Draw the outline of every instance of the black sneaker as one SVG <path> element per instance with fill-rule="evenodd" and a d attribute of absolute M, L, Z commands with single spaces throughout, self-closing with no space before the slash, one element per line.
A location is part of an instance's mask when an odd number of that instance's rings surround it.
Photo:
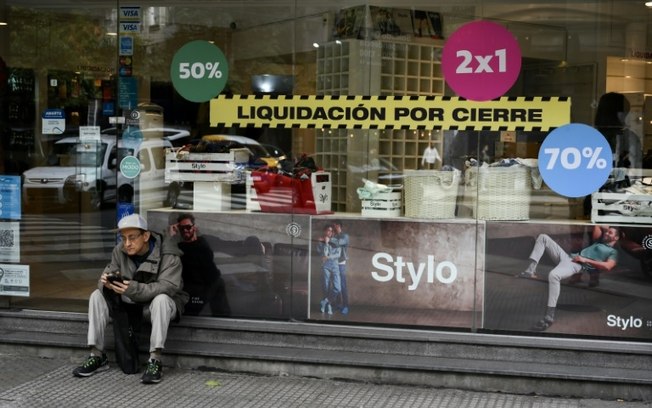
<path fill-rule="evenodd" d="M 103 353 L 101 357 L 92 355 L 88 357 L 82 365 L 78 367 L 73 370 L 73 375 L 77 377 L 87 377 L 92 375 L 97 372 L 101 372 L 109 369 L 108 360 L 107 356 Z"/>
<path fill-rule="evenodd" d="M 140 381 L 145 384 L 159 383 L 162 378 L 162 365 L 161 361 L 154 359 L 149 359 L 147 363 L 147 367 Z"/>

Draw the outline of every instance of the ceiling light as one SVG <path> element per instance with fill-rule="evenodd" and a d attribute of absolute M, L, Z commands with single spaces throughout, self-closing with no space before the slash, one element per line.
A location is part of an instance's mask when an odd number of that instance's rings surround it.
<path fill-rule="evenodd" d="M 647 1 L 646 3 L 645 1 L 645 6 L 652 8 L 652 1 Z"/>

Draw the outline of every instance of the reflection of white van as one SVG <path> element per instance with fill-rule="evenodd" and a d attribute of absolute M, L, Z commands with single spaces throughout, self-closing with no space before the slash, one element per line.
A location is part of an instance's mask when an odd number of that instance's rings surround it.
<path fill-rule="evenodd" d="M 151 202 L 159 206 L 167 200 L 167 187 L 164 182 L 165 158 L 165 149 L 173 146 L 167 139 L 144 139 L 136 149 L 116 146 L 116 136 L 102 135 L 98 142 L 81 142 L 78 137 L 67 137 L 56 142 L 51 155 L 48 160 L 48 166 L 38 167 L 23 172 L 23 201 L 27 206 L 41 201 L 45 205 L 63 205 L 75 202 L 80 194 L 91 203 L 92 207 L 100 209 L 105 202 L 116 200 L 118 190 L 122 200 L 131 201 L 134 196 L 134 191 L 138 192 L 138 203 Z M 122 158 L 128 155 L 135 155 L 141 163 L 141 171 L 138 177 L 132 180 L 118 175 L 118 167 Z"/>

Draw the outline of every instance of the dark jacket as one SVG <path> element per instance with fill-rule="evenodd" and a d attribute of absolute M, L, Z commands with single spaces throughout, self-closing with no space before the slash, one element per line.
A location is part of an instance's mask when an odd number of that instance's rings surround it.
<path fill-rule="evenodd" d="M 216 266 L 213 259 L 214 255 L 211 248 L 203 236 L 199 236 L 196 241 L 188 242 L 181 241 L 178 244 L 179 249 L 184 253 L 181 259 L 183 267 L 183 277 L 186 291 L 192 296 L 198 296 L 204 298 L 206 294 L 214 283 L 221 275 L 220 271 Z"/>
<path fill-rule="evenodd" d="M 172 298 L 176 305 L 179 315 L 183 314 L 184 306 L 188 300 L 188 294 L 183 290 L 182 265 L 179 257 L 182 253 L 174 241 L 164 238 L 159 234 L 151 232 L 150 240 L 154 240 L 154 247 L 148 257 L 137 269 L 135 264 L 124 250 L 122 242 L 115 246 L 113 250 L 110 263 L 105 268 L 103 273 L 120 271 L 124 278 L 130 280 L 129 286 L 124 295 L 134 302 L 139 303 L 149 303 L 156 296 L 160 294 L 166 294 Z M 100 280 L 97 287 L 102 290 L 103 286 Z"/>

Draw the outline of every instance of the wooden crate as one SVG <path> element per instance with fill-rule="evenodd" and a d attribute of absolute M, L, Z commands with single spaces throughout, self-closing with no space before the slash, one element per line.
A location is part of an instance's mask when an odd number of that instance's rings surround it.
<path fill-rule="evenodd" d="M 367 199 L 361 199 L 361 215 L 368 217 L 377 217 L 381 218 L 388 217 L 398 217 L 401 215 L 402 201 L 402 195 L 400 191 L 397 192 L 392 191 L 388 192 L 379 192 L 372 197 Z"/>
<path fill-rule="evenodd" d="M 616 193 L 601 192 L 592 194 L 592 203 L 591 220 L 595 223 L 629 223 L 652 224 L 652 195 L 640 195 L 624 193 Z"/>
<path fill-rule="evenodd" d="M 175 181 L 192 182 L 224 182 L 232 184 L 239 184 L 245 182 L 245 170 L 250 158 L 250 153 L 248 149 L 233 149 L 226 153 L 193 153 L 171 149 L 167 149 L 166 153 L 165 178 L 165 182 L 168 183 Z"/>

